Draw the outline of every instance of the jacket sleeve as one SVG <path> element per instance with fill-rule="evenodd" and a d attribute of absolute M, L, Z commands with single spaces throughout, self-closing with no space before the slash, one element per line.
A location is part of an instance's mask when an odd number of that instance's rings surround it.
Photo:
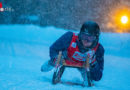
<path fill-rule="evenodd" d="M 63 35 L 50 46 L 50 58 L 53 59 L 56 57 L 57 57 L 57 56 L 59 52 L 59 51 L 63 51 L 67 50 L 67 49 L 69 46 L 71 42 L 73 34 L 73 32 L 68 32 Z"/>
<path fill-rule="evenodd" d="M 92 79 L 96 81 L 99 81 L 102 77 L 104 66 L 104 49 L 102 45 L 100 43 L 99 46 L 96 52 L 96 60 L 97 64 L 96 62 L 95 65 L 90 68 L 91 76 Z"/>

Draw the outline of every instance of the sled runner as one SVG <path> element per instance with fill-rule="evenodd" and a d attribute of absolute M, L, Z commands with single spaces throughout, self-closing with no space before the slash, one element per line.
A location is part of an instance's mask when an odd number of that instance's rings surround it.
<path fill-rule="evenodd" d="M 57 61 L 56 64 L 55 69 L 52 80 L 52 84 L 54 84 L 61 83 L 59 82 L 72 85 L 77 85 L 86 86 L 86 82 L 90 88 L 92 86 L 94 85 L 90 77 L 89 62 L 89 58 L 87 58 L 84 64 L 79 63 L 75 63 L 68 60 L 63 60 L 62 57 L 62 51 L 60 51 L 58 57 L 56 61 Z M 85 68 L 85 69 L 87 73 L 85 74 L 87 74 L 85 78 L 84 76 L 84 79 L 83 84 L 80 84 L 76 83 L 76 84 L 71 82 L 67 83 L 67 82 L 61 82 L 61 80 L 62 75 L 65 69 L 65 67 L 78 68 Z"/>

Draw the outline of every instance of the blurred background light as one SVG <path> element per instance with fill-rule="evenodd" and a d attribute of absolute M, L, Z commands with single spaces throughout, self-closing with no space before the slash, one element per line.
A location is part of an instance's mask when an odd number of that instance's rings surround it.
<path fill-rule="evenodd" d="M 126 24 L 128 21 L 128 17 L 126 16 L 122 16 L 121 18 L 121 22 L 124 24 Z"/>

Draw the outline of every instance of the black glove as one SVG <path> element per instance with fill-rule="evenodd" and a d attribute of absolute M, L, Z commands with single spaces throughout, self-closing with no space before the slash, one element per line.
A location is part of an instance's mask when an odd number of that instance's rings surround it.
<path fill-rule="evenodd" d="M 65 51 L 62 51 L 62 58 L 66 60 L 67 58 L 68 60 L 68 54 L 67 50 L 63 50 Z"/>
<path fill-rule="evenodd" d="M 49 64 L 53 65 L 54 67 L 56 65 L 58 56 L 57 54 L 55 57 L 51 58 L 51 61 L 50 59 Z M 61 60 L 66 59 L 64 60 L 68 59 L 68 55 L 66 50 L 64 51 L 62 51 L 62 55 Z M 62 61 L 59 63 L 62 64 Z"/>

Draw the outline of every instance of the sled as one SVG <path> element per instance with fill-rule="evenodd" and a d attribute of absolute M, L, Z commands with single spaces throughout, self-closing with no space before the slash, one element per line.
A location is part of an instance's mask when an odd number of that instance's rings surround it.
<path fill-rule="evenodd" d="M 90 77 L 89 63 L 89 59 L 87 58 L 85 63 L 84 64 L 82 63 L 78 63 L 67 60 L 63 60 L 62 57 L 62 51 L 60 51 L 58 57 L 56 61 L 57 61 L 56 64 L 55 69 L 52 80 L 52 84 L 63 83 L 63 84 L 66 83 L 64 84 L 77 85 L 86 86 L 85 83 L 87 82 L 88 83 L 88 87 L 94 86 L 94 85 Z M 71 82 L 67 83 L 68 82 L 61 82 L 61 78 L 63 73 L 65 69 L 65 67 L 76 68 L 85 68 L 87 73 L 86 72 L 87 75 L 86 76 L 88 77 L 84 78 L 83 84 L 76 83 L 76 84 Z"/>

